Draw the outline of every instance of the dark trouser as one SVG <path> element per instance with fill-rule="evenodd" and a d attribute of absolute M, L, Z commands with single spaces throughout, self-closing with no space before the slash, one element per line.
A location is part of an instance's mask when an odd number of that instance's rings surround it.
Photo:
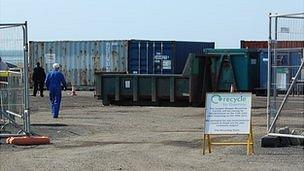
<path fill-rule="evenodd" d="M 49 96 L 51 104 L 51 110 L 53 117 L 53 118 L 57 118 L 59 114 L 61 99 L 62 95 L 61 94 L 61 90 L 57 90 L 59 91 L 51 91 L 49 92 Z"/>
<path fill-rule="evenodd" d="M 39 87 L 40 95 L 41 96 L 43 96 L 44 82 L 36 81 L 35 80 L 34 85 L 33 95 L 36 96 L 38 89 Z"/>

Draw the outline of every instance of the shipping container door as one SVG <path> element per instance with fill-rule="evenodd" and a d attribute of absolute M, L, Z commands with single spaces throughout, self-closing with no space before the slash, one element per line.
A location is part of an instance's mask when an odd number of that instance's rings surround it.
<path fill-rule="evenodd" d="M 140 60 L 137 62 L 139 62 L 140 74 L 148 74 L 149 72 L 149 42 L 147 41 L 142 41 L 144 42 L 140 42 L 140 49 L 139 54 Z"/>
<path fill-rule="evenodd" d="M 141 72 L 141 67 L 140 69 L 141 62 L 142 48 L 141 43 L 140 41 L 132 40 L 130 41 L 129 42 L 129 47 L 128 45 L 129 50 L 128 55 L 129 53 L 129 73 L 134 74 L 140 74 Z"/>
<path fill-rule="evenodd" d="M 171 72 L 171 60 L 173 52 L 172 51 L 172 43 L 170 42 L 153 41 L 137 40 L 132 40 L 130 41 L 129 42 L 129 73 L 136 74 L 170 74 Z"/>
<path fill-rule="evenodd" d="M 172 71 L 173 66 L 172 65 L 172 60 L 174 57 L 174 53 L 173 42 L 166 41 L 164 42 L 160 41 L 157 41 L 153 42 L 153 49 L 154 53 L 153 60 L 153 73 L 156 74 L 173 74 Z"/>

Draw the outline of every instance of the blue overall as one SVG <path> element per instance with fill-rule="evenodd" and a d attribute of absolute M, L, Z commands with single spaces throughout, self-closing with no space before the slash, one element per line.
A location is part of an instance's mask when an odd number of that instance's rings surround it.
<path fill-rule="evenodd" d="M 48 74 L 45 82 L 47 89 L 48 91 L 49 89 L 49 96 L 51 104 L 51 110 L 53 117 L 54 118 L 58 118 L 60 108 L 61 98 L 62 95 L 61 94 L 62 87 L 60 86 L 64 86 L 66 89 L 66 82 L 64 77 L 62 73 L 56 70 L 54 70 L 49 73 Z"/>

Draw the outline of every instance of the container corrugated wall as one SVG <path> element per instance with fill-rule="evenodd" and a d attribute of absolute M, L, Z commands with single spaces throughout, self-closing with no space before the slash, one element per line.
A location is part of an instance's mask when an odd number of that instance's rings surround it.
<path fill-rule="evenodd" d="M 129 73 L 134 74 L 181 74 L 184 68 L 189 53 L 202 54 L 204 48 L 214 48 L 214 42 L 195 42 L 173 41 L 161 41 L 139 40 L 129 40 L 129 48 L 128 69 Z"/>
<path fill-rule="evenodd" d="M 213 42 L 191 42 L 177 41 L 175 42 L 176 46 L 175 53 L 176 54 L 175 59 L 175 67 L 174 74 L 181 74 L 183 70 L 188 57 L 189 53 L 198 54 L 203 54 L 203 50 L 209 48 L 213 49 L 214 47 L 215 49 L 215 43 Z"/>
<path fill-rule="evenodd" d="M 31 41 L 29 45 L 30 53 L 30 75 L 32 75 L 32 70 L 35 66 L 36 62 L 40 62 L 47 72 L 51 70 L 53 62 L 59 62 L 62 66 L 62 71 L 64 74 L 69 85 L 73 85 L 79 88 L 85 87 L 86 88 L 94 86 L 94 71 L 113 72 L 127 72 L 128 46 L 128 41 L 122 40 L 118 41 L 65 41 L 43 42 L 37 42 Z"/>

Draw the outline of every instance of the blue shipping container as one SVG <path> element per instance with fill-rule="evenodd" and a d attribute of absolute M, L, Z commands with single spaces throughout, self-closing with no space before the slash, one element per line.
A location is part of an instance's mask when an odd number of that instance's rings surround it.
<path fill-rule="evenodd" d="M 128 44 L 128 69 L 129 73 L 136 74 L 181 74 L 184 68 L 187 58 L 190 53 L 202 54 L 204 48 L 214 48 L 214 42 L 196 42 L 174 41 L 161 41 L 139 40 L 130 40 Z"/>
<path fill-rule="evenodd" d="M 301 63 L 302 51 L 301 49 L 287 49 L 283 50 L 279 50 L 275 53 L 277 53 L 277 62 L 278 66 L 286 66 L 285 69 L 286 70 L 287 82 L 295 75 Z M 268 49 L 262 49 L 260 50 L 259 61 L 259 76 L 260 74 L 259 83 L 259 89 L 267 89 L 267 82 L 268 62 Z"/>

